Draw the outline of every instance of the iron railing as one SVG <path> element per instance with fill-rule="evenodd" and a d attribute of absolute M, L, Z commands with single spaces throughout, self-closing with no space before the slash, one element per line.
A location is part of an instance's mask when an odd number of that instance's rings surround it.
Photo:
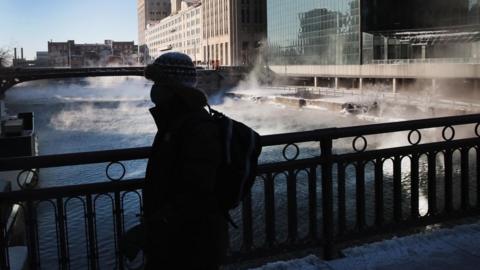
<path fill-rule="evenodd" d="M 262 137 L 263 150 L 257 180 L 250 194 L 231 215 L 241 225 L 239 230 L 230 229 L 229 262 L 311 248 L 322 249 L 325 260 L 336 256 L 335 246 L 385 232 L 392 232 L 480 213 L 480 114 L 421 120 L 327 129 Z M 126 268 L 124 259 L 119 251 L 119 240 L 126 228 L 126 223 L 132 224 L 125 212 L 142 214 L 141 193 L 143 179 L 124 179 L 126 161 L 148 159 L 150 148 L 130 149 L 21 158 L 0 159 L 0 171 L 29 171 L 35 169 L 93 164 L 107 164 L 107 176 L 111 181 L 96 183 L 0 193 L 0 202 L 2 206 L 20 205 L 20 213 L 16 222 L 25 225 L 25 242 L 28 249 L 30 269 L 49 269 L 42 253 L 46 245 L 55 250 L 54 263 L 61 269 L 76 268 L 79 254 L 86 254 L 82 260 L 89 269 Z M 12 232 L 6 229 L 5 213 L 0 213 L 0 269 L 9 269 L 9 245 L 13 245 Z M 40 241 L 42 227 L 48 225 L 54 228 L 49 241 Z M 50 220 L 41 216 L 46 205 L 52 210 Z M 115 166 L 121 169 L 116 178 L 108 171 Z M 76 220 L 77 229 L 72 231 L 72 216 L 80 213 Z M 101 200 L 105 200 L 109 210 L 98 210 Z M 113 247 L 105 252 L 105 241 Z M 108 263 L 103 262 L 107 256 L 112 257 Z M 112 237 L 105 239 L 104 231 Z M 134 202 L 126 197 L 135 196 Z M 71 205 L 74 201 L 78 204 L 75 208 Z M 73 245 L 74 240 L 81 244 Z"/>

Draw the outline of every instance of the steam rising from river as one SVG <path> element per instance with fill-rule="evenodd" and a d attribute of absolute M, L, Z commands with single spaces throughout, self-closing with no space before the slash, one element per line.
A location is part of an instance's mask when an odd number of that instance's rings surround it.
<path fill-rule="evenodd" d="M 141 78 L 130 77 L 124 78 L 91 78 L 83 80 L 63 80 L 59 81 L 51 80 L 26 83 L 17 86 L 7 92 L 7 103 L 11 105 L 16 104 L 45 105 L 45 109 L 51 106 L 61 106 L 61 109 L 54 111 L 49 120 L 49 126 L 54 129 L 62 131 L 97 132 L 101 133 L 137 136 L 150 135 L 156 131 L 155 126 L 147 109 L 153 106 L 149 98 L 151 83 Z M 226 99 L 213 107 L 238 120 L 242 121 L 258 130 L 262 134 L 272 134 L 323 128 L 333 126 L 344 126 L 359 123 L 356 119 L 342 116 L 338 114 L 315 110 L 287 108 L 281 105 L 260 103 L 249 101 Z"/>

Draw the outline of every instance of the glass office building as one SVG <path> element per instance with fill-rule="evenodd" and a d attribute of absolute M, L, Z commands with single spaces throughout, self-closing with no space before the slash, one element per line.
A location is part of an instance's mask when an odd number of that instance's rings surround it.
<path fill-rule="evenodd" d="M 369 58 L 364 57 L 364 63 L 401 62 L 405 60 L 412 60 L 420 62 L 475 62 L 480 61 L 480 31 L 479 0 L 404 0 L 400 1 L 392 0 L 374 0 L 364 1 L 363 8 L 364 26 L 362 30 L 373 35 L 373 52 Z"/>
<path fill-rule="evenodd" d="M 383 61 L 393 59 L 417 59 L 422 60 L 434 58 L 467 59 L 480 58 L 480 0 L 317 0 L 267 0 L 268 26 L 269 63 L 273 65 L 352 65 L 374 63 L 378 60 Z"/>
<path fill-rule="evenodd" d="M 299 1 L 283 0 L 267 0 L 268 24 L 269 63 L 274 64 L 303 65 L 307 64 L 316 65 L 331 65 L 360 64 L 360 0 L 303 0 Z"/>

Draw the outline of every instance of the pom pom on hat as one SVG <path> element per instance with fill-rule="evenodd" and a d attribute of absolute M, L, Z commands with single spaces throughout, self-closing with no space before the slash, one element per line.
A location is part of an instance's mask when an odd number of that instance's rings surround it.
<path fill-rule="evenodd" d="M 145 77 L 150 80 L 154 81 L 156 83 L 176 83 L 187 86 L 194 87 L 196 84 L 196 70 L 194 65 L 191 59 L 188 55 L 182 53 L 174 52 L 169 52 L 171 53 L 166 53 L 157 58 L 154 62 L 146 67 L 145 72 Z"/>

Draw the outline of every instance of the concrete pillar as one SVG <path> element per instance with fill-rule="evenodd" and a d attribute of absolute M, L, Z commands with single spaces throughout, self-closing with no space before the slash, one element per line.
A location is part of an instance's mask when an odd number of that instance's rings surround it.
<path fill-rule="evenodd" d="M 426 45 L 422 45 L 421 50 L 422 48 L 421 55 L 421 59 L 426 59 Z"/>
<path fill-rule="evenodd" d="M 435 94 L 437 89 L 437 83 L 436 79 L 432 79 L 432 94 Z"/>
<path fill-rule="evenodd" d="M 397 91 L 397 79 L 395 78 L 392 79 L 393 93 L 395 94 Z"/>
<path fill-rule="evenodd" d="M 359 78 L 359 89 L 362 93 L 363 91 L 363 78 Z"/>
<path fill-rule="evenodd" d="M 318 77 L 314 77 L 314 87 L 317 88 L 318 86 Z"/>
<path fill-rule="evenodd" d="M 339 89 L 338 88 L 339 81 L 338 77 L 335 77 L 335 90 Z"/>
<path fill-rule="evenodd" d="M 386 37 L 384 37 L 384 60 L 388 60 L 388 38 Z"/>
<path fill-rule="evenodd" d="M 7 116 L 7 113 L 5 107 L 5 102 L 2 100 L 0 100 L 0 121 L 3 117 Z M 1 92 L 0 94 L 1 96 Z"/>
<path fill-rule="evenodd" d="M 477 99 L 479 98 L 479 80 L 477 79 L 473 79 L 472 85 L 473 89 L 473 97 Z"/>

